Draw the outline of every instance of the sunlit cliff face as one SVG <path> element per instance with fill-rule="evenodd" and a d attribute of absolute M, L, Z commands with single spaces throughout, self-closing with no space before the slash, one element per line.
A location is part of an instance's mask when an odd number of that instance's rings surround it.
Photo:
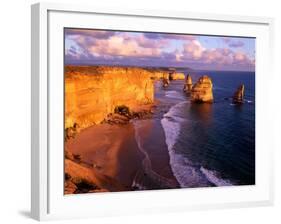
<path fill-rule="evenodd" d="M 140 68 L 129 68 L 107 67 L 99 67 L 67 66 L 65 76 L 65 128 L 73 127 L 76 122 L 81 129 L 92 125 L 101 123 L 105 119 L 107 115 L 113 112 L 115 107 L 122 105 L 126 105 L 132 110 L 137 110 L 138 106 L 144 104 L 151 104 L 154 100 L 154 86 L 151 77 L 154 73 Z"/>
<path fill-rule="evenodd" d="M 192 88 L 191 93 L 191 101 L 194 102 L 205 103 L 203 102 L 212 103 L 213 101 L 212 79 L 205 75 L 199 78 L 199 79 Z"/>

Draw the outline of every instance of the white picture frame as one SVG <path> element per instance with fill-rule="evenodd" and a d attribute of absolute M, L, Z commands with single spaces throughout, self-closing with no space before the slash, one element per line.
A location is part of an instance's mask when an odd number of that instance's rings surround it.
<path fill-rule="evenodd" d="M 259 206 L 273 204 L 273 150 L 271 136 L 269 131 L 271 122 L 270 109 L 267 105 L 271 83 L 273 53 L 273 19 L 269 18 L 198 13 L 137 10 L 115 9 L 98 9 L 93 6 L 65 5 L 61 4 L 38 3 L 31 6 L 32 20 L 32 134 L 31 202 L 31 214 L 34 219 L 43 220 L 121 215 L 143 213 L 178 211 L 184 211 L 194 209 Z M 242 186 L 211 188 L 187 189 L 153 191 L 91 194 L 68 196 L 63 196 L 63 142 L 63 63 L 63 31 L 62 27 L 89 28 L 98 28 L 128 30 L 156 31 L 181 33 L 205 33 L 219 35 L 228 35 L 253 36 L 257 38 L 256 55 L 256 186 Z"/>

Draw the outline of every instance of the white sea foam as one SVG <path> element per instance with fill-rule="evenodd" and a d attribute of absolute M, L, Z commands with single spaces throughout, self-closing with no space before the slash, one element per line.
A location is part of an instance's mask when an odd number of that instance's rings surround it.
<path fill-rule="evenodd" d="M 184 99 L 183 95 L 179 92 L 177 91 L 172 90 L 168 91 L 165 91 L 165 96 L 169 98 L 176 99 L 184 100 Z"/>
<path fill-rule="evenodd" d="M 170 108 L 170 109 L 164 116 L 161 121 L 162 126 L 164 130 L 165 136 L 170 158 L 170 164 L 174 175 L 179 183 L 181 187 L 199 187 L 210 186 L 213 184 L 217 186 L 224 186 L 231 185 L 231 182 L 227 180 L 223 180 L 218 177 L 214 171 L 210 171 L 204 168 L 194 164 L 187 158 L 180 154 L 175 151 L 174 147 L 179 137 L 180 132 L 181 128 L 181 124 L 186 120 L 178 116 L 178 110 L 188 102 L 181 102 Z"/>
<path fill-rule="evenodd" d="M 177 114 L 178 109 L 184 106 L 188 102 L 181 102 L 170 108 L 170 110 L 166 113 L 161 121 L 162 126 L 164 130 L 166 142 L 168 148 L 170 159 L 170 164 L 174 175 L 178 181 L 181 187 L 191 187 L 208 186 L 208 181 L 204 180 L 204 179 L 199 169 L 193 166 L 191 162 L 186 158 L 179 154 L 175 152 L 174 147 L 178 139 L 180 133 L 181 127 L 181 123 L 185 121 L 185 119 L 178 117 Z"/>
<path fill-rule="evenodd" d="M 254 102 L 253 101 L 245 99 L 245 103 L 246 102 L 250 104 Z"/>
<path fill-rule="evenodd" d="M 210 182 L 217 186 L 231 186 L 233 185 L 231 181 L 229 180 L 220 178 L 218 173 L 215 171 L 209 170 L 203 167 L 201 167 L 200 170 L 206 177 Z"/>

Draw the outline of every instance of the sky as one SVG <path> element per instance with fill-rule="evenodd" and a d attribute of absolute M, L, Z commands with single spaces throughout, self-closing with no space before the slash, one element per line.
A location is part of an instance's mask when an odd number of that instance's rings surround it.
<path fill-rule="evenodd" d="M 212 70 L 235 71 L 255 71 L 255 38 L 217 36 L 161 33 L 141 32 L 115 31 L 85 29 L 79 29 L 65 28 L 65 64 L 90 65 L 140 66 L 171 67 L 188 67 L 197 70 Z"/>

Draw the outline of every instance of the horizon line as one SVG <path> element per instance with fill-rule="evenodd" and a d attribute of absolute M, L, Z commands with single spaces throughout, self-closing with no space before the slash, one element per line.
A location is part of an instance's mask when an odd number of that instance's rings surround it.
<path fill-rule="evenodd" d="M 255 70 L 227 70 L 209 69 L 195 69 L 188 66 L 152 66 L 146 65 L 148 66 L 134 65 L 123 65 L 105 64 L 81 64 L 69 63 L 65 63 L 64 66 L 102 66 L 119 67 L 133 67 L 150 68 L 172 68 L 176 69 L 179 68 L 183 68 L 188 69 L 194 71 L 208 71 L 225 72 L 251 72 L 255 73 Z"/>

